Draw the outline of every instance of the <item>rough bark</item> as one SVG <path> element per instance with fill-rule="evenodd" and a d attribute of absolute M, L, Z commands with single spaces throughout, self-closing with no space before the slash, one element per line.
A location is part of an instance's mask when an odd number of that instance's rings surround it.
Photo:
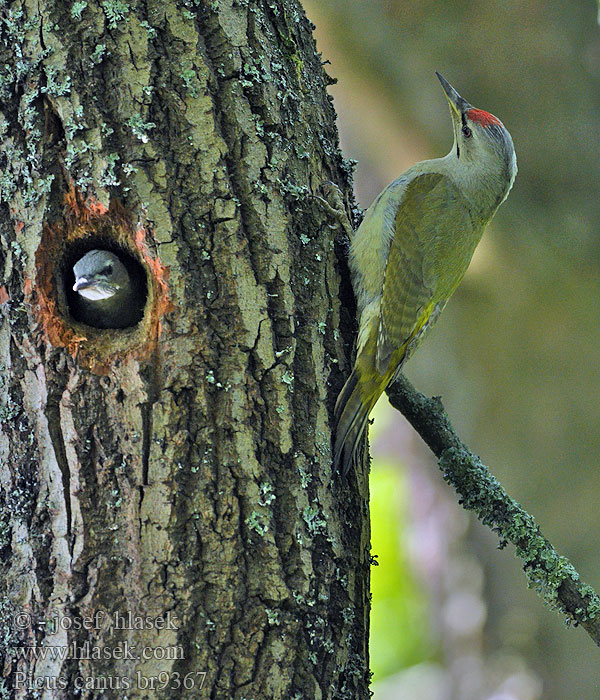
<path fill-rule="evenodd" d="M 340 282 L 335 220 L 310 194 L 326 179 L 348 188 L 349 171 L 339 152 L 333 112 L 307 20 L 296 0 L 72 2 L 18 0 L 2 5 L 0 29 L 0 238 L 2 245 L 0 293 L 0 450 L 3 666 L 0 697 L 87 698 L 368 698 L 367 650 L 369 541 L 366 478 L 345 483 L 331 475 L 330 408 L 343 379 L 345 343 L 340 336 Z M 76 322 L 69 313 L 70 268 L 81 252 L 103 245 L 131 257 L 146 275 L 148 294 L 143 321 L 131 329 L 102 331 Z M 67 658 L 34 658 L 23 646 L 65 649 Z"/>

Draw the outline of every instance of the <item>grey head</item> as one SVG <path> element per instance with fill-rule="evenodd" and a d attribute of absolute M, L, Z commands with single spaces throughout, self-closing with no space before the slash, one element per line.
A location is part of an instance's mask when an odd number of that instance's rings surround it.
<path fill-rule="evenodd" d="M 452 158 L 454 175 L 464 192 L 472 195 L 471 199 L 490 199 L 494 210 L 506 197 L 514 181 L 517 171 L 516 157 L 511 135 L 499 119 L 486 111 L 475 108 L 454 89 L 440 74 L 436 72 L 446 95 L 450 108 L 454 134 L 454 146 L 448 157 Z"/>
<path fill-rule="evenodd" d="M 91 301 L 98 301 L 108 299 L 127 287 L 129 283 L 129 275 L 124 265 L 114 253 L 104 250 L 94 249 L 85 254 L 73 267 L 75 278 L 74 290 L 83 297 Z"/>

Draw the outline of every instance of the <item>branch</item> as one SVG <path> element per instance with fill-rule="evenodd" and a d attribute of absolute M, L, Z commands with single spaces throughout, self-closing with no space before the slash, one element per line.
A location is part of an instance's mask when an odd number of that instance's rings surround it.
<path fill-rule="evenodd" d="M 392 405 L 405 416 L 435 455 L 445 480 L 453 486 L 459 495 L 459 502 L 465 509 L 474 511 L 480 520 L 499 535 L 501 549 L 510 541 L 516 548 L 516 554 L 522 560 L 529 587 L 534 588 L 548 606 L 566 615 L 568 623 L 582 626 L 597 645 L 600 646 L 600 598 L 590 586 L 581 582 L 578 572 L 566 558 L 557 554 L 551 544 L 542 534 L 533 517 L 507 494 L 496 479 L 459 438 L 452 427 L 439 397 L 428 398 L 417 391 L 402 374 L 387 392 Z"/>

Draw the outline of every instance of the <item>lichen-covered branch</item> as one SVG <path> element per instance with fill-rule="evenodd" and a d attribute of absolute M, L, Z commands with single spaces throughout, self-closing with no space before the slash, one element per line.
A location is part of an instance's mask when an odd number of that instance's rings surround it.
<path fill-rule="evenodd" d="M 501 548 L 509 542 L 515 546 L 517 556 L 522 560 L 529 587 L 535 589 L 547 605 L 567 616 L 567 622 L 584 628 L 596 644 L 600 647 L 600 598 L 590 586 L 580 581 L 579 574 L 566 558 L 558 554 L 541 532 L 533 517 L 506 493 L 498 481 L 457 436 L 438 397 L 428 398 L 417 391 L 405 377 L 401 376 L 388 391 L 390 403 L 404 415 L 436 456 L 445 480 L 454 487 L 459 496 L 459 503 L 466 509 L 473 511 L 482 522 L 499 535 Z"/>

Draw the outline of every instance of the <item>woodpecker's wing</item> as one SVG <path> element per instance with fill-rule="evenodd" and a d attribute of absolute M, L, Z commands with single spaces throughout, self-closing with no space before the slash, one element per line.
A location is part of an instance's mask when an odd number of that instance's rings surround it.
<path fill-rule="evenodd" d="M 383 285 L 376 365 L 379 373 L 384 374 L 388 369 L 390 358 L 395 351 L 410 343 L 414 347 L 424 332 L 431 324 L 464 274 L 472 253 L 456 255 L 455 251 L 464 249 L 461 242 L 472 235 L 473 227 L 467 203 L 449 177 L 439 173 L 425 173 L 415 177 L 408 185 L 395 217 L 395 233 L 390 249 Z"/>

